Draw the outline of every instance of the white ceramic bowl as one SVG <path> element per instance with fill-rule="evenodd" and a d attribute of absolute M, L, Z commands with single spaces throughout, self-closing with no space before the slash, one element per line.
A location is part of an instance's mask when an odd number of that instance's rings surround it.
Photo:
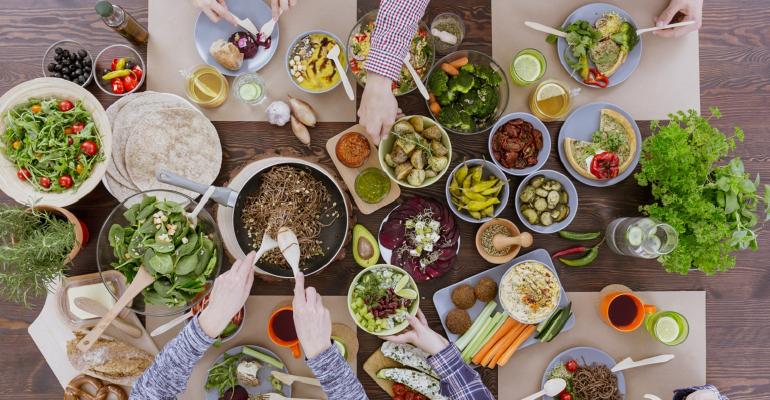
<path fill-rule="evenodd" d="M 510 186 L 507 175 L 496 165 L 489 161 L 478 159 L 473 159 L 457 165 L 453 170 L 447 180 L 445 190 L 446 200 L 451 210 L 460 218 L 465 221 L 472 223 L 484 223 L 500 215 L 507 205 L 510 194 Z M 505 182 L 499 196 L 500 203 L 495 206 L 493 217 L 485 217 L 477 220 L 464 211 L 458 210 L 457 206 L 452 202 L 450 188 L 453 177 L 457 171 L 462 165 L 466 165 L 470 168 L 480 165 L 483 165 L 483 179 L 487 179 L 491 174 Z"/>
<path fill-rule="evenodd" d="M 567 227 L 572 221 L 577 213 L 578 207 L 578 196 L 576 188 L 569 178 L 558 172 L 551 170 L 541 170 L 524 178 L 517 189 L 514 201 L 517 215 L 523 225 L 535 232 L 546 234 L 556 233 Z M 568 217 L 559 222 L 546 226 L 529 223 L 527 219 L 522 216 L 521 209 L 521 202 L 520 197 L 523 190 L 527 185 L 530 180 L 538 176 L 543 176 L 546 178 L 555 180 L 561 183 L 564 189 L 567 193 L 569 197 L 568 202 L 570 213 Z"/>
<path fill-rule="evenodd" d="M 398 267 L 387 264 L 378 264 L 362 270 L 354 278 L 349 287 L 347 298 L 347 307 L 352 318 L 358 327 L 368 333 L 379 336 L 394 335 L 406 329 L 409 324 L 406 320 L 390 329 L 375 332 L 367 330 L 358 320 L 351 306 L 354 289 L 361 278 L 365 275 L 379 269 L 384 269 L 391 270 L 400 274 L 404 274 L 409 277 L 410 283 L 406 286 L 414 289 L 418 294 L 416 299 L 414 300 L 409 309 L 409 315 L 415 316 L 419 308 L 420 297 L 418 288 L 414 280 L 408 272 Z"/>
<path fill-rule="evenodd" d="M 322 34 L 327 35 L 333 39 L 336 42 L 340 49 L 340 55 L 344 58 L 340 61 L 344 69 L 343 71 L 338 71 L 339 75 L 347 74 L 347 57 L 343 43 L 338 37 L 330 32 L 321 30 L 312 30 L 301 33 L 293 39 L 286 52 L 286 58 L 284 62 L 287 74 L 294 86 L 306 93 L 315 94 L 325 93 L 331 91 L 341 84 L 341 79 L 331 86 L 321 90 L 315 91 L 303 87 L 295 80 L 290 71 L 289 61 L 292 57 L 292 50 L 299 40 L 311 34 Z"/>

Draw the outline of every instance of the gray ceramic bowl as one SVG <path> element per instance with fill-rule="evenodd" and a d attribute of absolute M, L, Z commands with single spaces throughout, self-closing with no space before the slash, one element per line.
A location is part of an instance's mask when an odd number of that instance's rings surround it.
<path fill-rule="evenodd" d="M 568 177 L 558 172 L 551 170 L 541 170 L 524 178 L 517 189 L 514 201 L 517 215 L 522 224 L 531 230 L 538 233 L 549 234 L 558 232 L 567 227 L 572 221 L 577 213 L 578 207 L 578 194 L 574 185 Z M 538 176 L 542 176 L 560 182 L 567 193 L 569 197 L 568 204 L 570 211 L 570 215 L 565 219 L 557 223 L 552 224 L 548 226 L 530 224 L 527 219 L 523 217 L 521 210 L 520 197 L 521 193 L 531 179 Z"/>
<path fill-rule="evenodd" d="M 274 55 L 279 45 L 279 27 L 277 23 L 271 36 L 271 45 L 269 49 L 259 48 L 257 54 L 250 59 L 245 59 L 240 69 L 235 71 L 224 68 L 209 54 L 209 49 L 212 43 L 219 39 L 227 40 L 234 33 L 238 31 L 246 31 L 242 28 L 233 26 L 223 19 L 216 23 L 212 22 L 202 11 L 198 16 L 195 24 L 194 35 L 195 45 L 201 59 L 218 70 L 224 75 L 231 76 L 237 76 L 243 73 L 257 71 L 266 65 Z M 272 18 L 272 12 L 270 6 L 266 3 L 261 1 L 239 0 L 229 0 L 227 4 L 230 11 L 241 18 L 249 18 L 258 29 Z"/>
<path fill-rule="evenodd" d="M 508 174 L 516 176 L 527 176 L 539 170 L 546 162 L 550 154 L 551 144 L 550 134 L 547 128 L 541 120 L 531 114 L 523 112 L 514 112 L 501 117 L 495 124 L 490 131 L 488 139 L 488 150 L 491 157 L 495 164 L 503 171 Z M 522 169 L 506 168 L 497 160 L 492 153 L 492 148 L 493 138 L 498 129 L 508 122 L 517 118 L 521 119 L 532 124 L 535 129 L 541 131 L 543 138 L 543 147 L 538 154 L 538 161 L 536 165 Z"/>
<path fill-rule="evenodd" d="M 341 63 L 345 70 L 337 73 L 343 74 L 347 74 L 347 64 L 348 66 L 347 58 L 342 42 L 338 37 L 330 32 L 321 30 L 309 30 L 298 35 L 293 39 L 286 52 L 286 57 L 284 61 L 286 72 L 294 86 L 306 93 L 313 94 L 318 94 L 327 92 L 332 90 L 341 84 L 341 79 L 331 86 L 321 90 L 316 91 L 304 88 L 295 80 L 290 71 L 290 67 L 289 63 L 292 57 L 292 51 L 298 41 L 307 36 L 313 34 L 323 34 L 332 38 L 340 48 Z"/>
<path fill-rule="evenodd" d="M 463 220 L 472 223 L 484 223 L 500 215 L 507 205 L 510 194 L 510 186 L 507 175 L 496 165 L 490 161 L 479 159 L 472 159 L 459 164 L 453 169 L 447 180 L 445 188 L 445 195 L 448 204 L 453 213 Z M 494 175 L 499 179 L 506 182 L 500 193 L 500 204 L 495 206 L 493 217 L 486 217 L 477 220 L 464 211 L 459 210 L 456 205 L 452 202 L 450 190 L 450 186 L 454 175 L 463 164 L 467 165 L 470 168 L 483 164 L 483 179 L 487 179 L 490 175 Z"/>

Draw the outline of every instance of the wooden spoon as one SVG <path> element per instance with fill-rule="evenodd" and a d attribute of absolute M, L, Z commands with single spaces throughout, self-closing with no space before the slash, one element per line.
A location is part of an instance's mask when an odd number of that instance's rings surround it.
<path fill-rule="evenodd" d="M 497 250 L 501 251 L 508 247 L 515 245 L 516 246 L 527 247 L 531 246 L 533 242 L 533 238 L 531 234 L 527 232 L 524 232 L 517 236 L 509 236 L 501 234 L 495 235 L 493 238 L 493 245 Z"/>
<path fill-rule="evenodd" d="M 123 294 L 113 306 L 78 344 L 77 347 L 83 353 L 87 352 L 96 342 L 110 324 L 135 297 L 143 290 L 155 281 L 155 277 L 147 271 L 143 264 L 141 265 L 134 279 Z"/>
<path fill-rule="evenodd" d="M 695 23 L 697 21 L 692 20 L 686 21 L 675 23 L 670 24 L 658 27 L 654 27 L 639 29 L 635 30 L 637 35 L 641 35 L 645 33 L 652 32 L 660 30 L 675 28 L 680 27 L 687 26 Z"/>
<path fill-rule="evenodd" d="M 318 379 L 314 378 L 300 376 L 284 373 L 280 371 L 272 371 L 271 375 L 280 381 L 284 384 L 290 386 L 294 383 L 297 382 L 313 386 L 321 387 L 320 381 Z"/>
<path fill-rule="evenodd" d="M 108 313 L 109 309 L 104 305 L 93 299 L 85 297 L 78 297 L 74 299 L 75 305 L 82 310 L 100 317 L 102 317 Z M 142 333 L 141 329 L 119 317 L 117 317 L 111 322 L 115 327 L 124 333 L 134 338 L 142 338 Z"/>
<path fill-rule="evenodd" d="M 298 240 L 295 233 L 289 227 L 282 227 L 278 229 L 277 238 L 279 247 L 284 257 L 291 267 L 295 278 L 299 275 L 299 262 L 301 254 Z"/>

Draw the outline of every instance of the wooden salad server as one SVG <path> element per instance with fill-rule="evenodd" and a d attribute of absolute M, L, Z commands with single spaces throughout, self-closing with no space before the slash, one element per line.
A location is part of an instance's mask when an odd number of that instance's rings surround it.
<path fill-rule="evenodd" d="M 536 22 L 529 21 L 525 21 L 524 24 L 528 27 L 532 29 L 540 31 L 545 33 L 552 34 L 559 37 L 566 38 L 567 34 L 565 32 Z"/>
<path fill-rule="evenodd" d="M 520 246 L 526 248 L 533 244 L 533 238 L 531 234 L 527 232 L 524 232 L 519 235 L 515 236 L 510 236 L 499 234 L 494 236 L 492 241 L 494 247 L 498 250 L 503 250 L 510 246 Z"/>
<path fill-rule="evenodd" d="M 645 33 L 661 30 L 674 28 L 686 26 L 694 24 L 697 21 L 689 20 L 691 21 L 686 21 L 675 23 L 670 24 L 658 27 L 654 27 L 639 29 L 635 30 L 637 35 L 641 35 Z"/>
<path fill-rule="evenodd" d="M 194 311 L 192 309 L 186 313 L 171 320 L 159 326 L 149 333 L 151 337 L 155 337 L 160 335 L 166 332 L 172 328 L 190 318 L 194 315 Z"/>
<path fill-rule="evenodd" d="M 143 264 L 141 265 L 134 279 L 123 294 L 113 306 L 78 344 L 77 347 L 81 352 L 87 352 L 99 338 L 105 330 L 130 302 L 143 290 L 155 281 L 155 277 L 147 271 Z"/>
<path fill-rule="evenodd" d="M 86 297 L 78 297 L 74 299 L 75 306 L 89 313 L 102 317 L 108 313 L 109 309 L 97 301 Z M 142 338 L 142 330 L 129 322 L 117 316 L 112 323 L 115 327 L 124 333 L 134 338 Z"/>
<path fill-rule="evenodd" d="M 321 387 L 320 381 L 318 379 L 288 374 L 280 371 L 272 371 L 270 374 L 284 384 L 290 386 L 296 382 L 314 386 Z"/>
<path fill-rule="evenodd" d="M 282 227 L 278 229 L 277 237 L 278 245 L 284 257 L 291 267 L 295 278 L 300 274 L 299 267 L 300 256 L 301 256 L 298 240 L 295 233 L 289 227 Z"/>

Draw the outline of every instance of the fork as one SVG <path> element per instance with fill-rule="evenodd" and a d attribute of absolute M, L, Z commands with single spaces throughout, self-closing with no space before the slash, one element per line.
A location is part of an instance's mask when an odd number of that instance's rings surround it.
<path fill-rule="evenodd" d="M 277 393 L 266 393 L 264 394 L 258 394 L 256 398 L 256 400 L 315 400 L 317 399 L 295 398 L 289 398 Z"/>

